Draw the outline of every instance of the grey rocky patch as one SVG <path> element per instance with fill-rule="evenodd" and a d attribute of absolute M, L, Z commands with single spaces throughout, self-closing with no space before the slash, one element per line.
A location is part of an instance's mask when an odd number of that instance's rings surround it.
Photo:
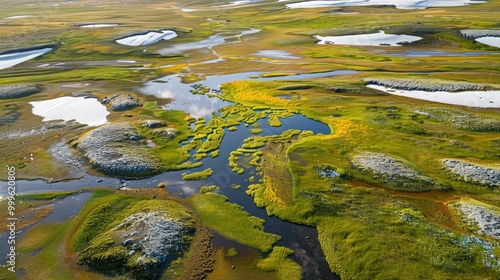
<path fill-rule="evenodd" d="M 487 87 L 485 85 L 473 83 L 463 82 L 449 82 L 428 80 L 418 79 L 382 79 L 366 78 L 363 80 L 369 84 L 385 86 L 397 89 L 408 90 L 436 91 L 444 91 L 451 92 L 473 90 L 483 90 Z"/>
<path fill-rule="evenodd" d="M 164 129 L 154 130 L 154 132 L 153 133 L 157 135 L 163 136 L 168 139 L 171 139 L 175 137 L 175 136 L 180 134 L 180 131 L 176 130 L 178 129 L 171 128 L 168 128 Z"/>
<path fill-rule="evenodd" d="M 119 231 L 123 230 L 122 236 L 131 236 L 123 242 L 123 246 L 130 246 L 135 243 L 135 251 L 141 251 L 143 255 L 136 261 L 144 264 L 155 261 L 162 263 L 176 258 L 183 249 L 184 243 L 182 238 L 184 229 L 182 224 L 168 217 L 167 213 L 159 211 L 158 212 L 142 213 L 136 213 L 128 217 L 120 224 L 113 229 Z"/>
<path fill-rule="evenodd" d="M 482 37 L 500 37 L 500 30 L 491 30 L 473 29 L 469 29 L 465 30 L 461 30 L 461 33 L 463 37 L 474 39 Z"/>
<path fill-rule="evenodd" d="M 70 94 L 74 97 L 79 97 L 92 98 L 96 98 L 97 100 L 97 96 L 93 95 L 91 91 L 77 91 Z"/>
<path fill-rule="evenodd" d="M 77 144 L 78 150 L 84 153 L 85 157 L 89 160 L 93 167 L 108 175 L 117 175 L 132 178 L 155 174 L 161 171 L 159 160 L 151 154 L 146 145 L 141 141 L 141 137 L 133 126 L 128 123 L 122 122 L 102 126 L 93 130 L 83 137 Z"/>
<path fill-rule="evenodd" d="M 106 97 L 102 100 L 102 104 L 109 104 L 110 109 L 113 111 L 124 111 L 132 109 L 136 107 L 140 106 L 139 100 L 129 95 L 117 94 L 110 97 Z"/>
<path fill-rule="evenodd" d="M 8 111 L 5 115 L 6 116 L 0 117 L 0 126 L 8 124 L 13 123 L 21 116 L 21 113 L 12 111 Z"/>
<path fill-rule="evenodd" d="M 451 126 L 458 129 L 473 131 L 483 131 L 487 132 L 500 131 L 500 120 L 497 118 L 470 113 L 456 109 L 447 108 L 441 107 L 427 107 L 414 111 L 416 113 L 450 123 Z"/>
<path fill-rule="evenodd" d="M 444 159 L 442 161 L 445 168 L 452 173 L 457 176 L 461 177 L 464 181 L 469 182 L 473 182 L 492 187 L 500 187 L 500 170 L 498 169 L 489 168 L 484 166 L 472 164 L 457 160 L 451 159 Z"/>
<path fill-rule="evenodd" d="M 7 99 L 18 98 L 27 96 L 38 93 L 42 91 L 43 91 L 43 86 L 39 84 L 17 84 L 19 85 L 14 85 L 0 86 L 0 99 Z"/>
<path fill-rule="evenodd" d="M 147 120 L 141 123 L 141 125 L 142 127 L 155 128 L 163 127 L 167 125 L 165 122 L 156 120 Z"/>
<path fill-rule="evenodd" d="M 500 239 L 500 216 L 493 211 L 484 207 L 463 202 L 458 202 L 458 207 L 464 215 L 466 220 L 476 225 L 479 229 L 479 233 L 498 239 Z"/>
<path fill-rule="evenodd" d="M 407 164 L 388 155 L 381 153 L 363 152 L 356 156 L 355 156 L 351 162 L 355 168 L 360 169 L 363 173 L 367 172 L 372 173 L 375 179 L 383 179 L 389 188 L 392 184 L 401 185 L 404 189 L 416 191 L 421 191 L 428 190 L 430 186 L 434 184 L 434 181 L 430 178 L 422 175 L 417 171 L 408 166 Z"/>

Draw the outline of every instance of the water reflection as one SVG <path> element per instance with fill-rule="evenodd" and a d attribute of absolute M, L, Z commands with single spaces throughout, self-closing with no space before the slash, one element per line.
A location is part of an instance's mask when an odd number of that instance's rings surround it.
<path fill-rule="evenodd" d="M 184 111 L 195 117 L 205 117 L 207 120 L 211 118 L 213 112 L 217 112 L 220 108 L 233 104 L 227 101 L 223 101 L 216 97 L 210 97 L 207 95 L 197 95 L 190 92 L 194 84 L 200 84 L 211 89 L 211 93 L 218 93 L 222 84 L 234 81 L 243 80 L 260 80 L 264 81 L 277 80 L 294 80 L 327 77 L 356 73 L 356 71 L 350 70 L 341 70 L 328 72 L 275 77 L 258 77 L 264 72 L 247 72 L 224 75 L 216 76 L 207 76 L 204 80 L 189 84 L 182 83 L 181 78 L 177 75 L 172 75 L 166 76 L 157 80 L 147 82 L 139 91 L 141 93 L 154 96 L 158 98 L 173 99 L 171 103 L 165 105 L 165 109 L 178 110 Z"/>

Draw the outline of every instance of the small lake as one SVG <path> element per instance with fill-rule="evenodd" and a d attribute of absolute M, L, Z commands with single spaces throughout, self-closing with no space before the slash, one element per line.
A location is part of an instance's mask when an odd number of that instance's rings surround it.
<path fill-rule="evenodd" d="M 81 97 L 69 97 L 67 96 L 49 100 L 28 102 L 33 106 L 32 113 L 43 117 L 43 121 L 59 120 L 68 121 L 74 120 L 74 121 L 91 126 L 98 126 L 107 123 L 106 117 L 109 113 L 104 105 L 101 104 L 97 99 Z M 92 111 L 92 115 L 88 113 Z"/>
<path fill-rule="evenodd" d="M 42 55 L 47 52 L 53 49 L 51 48 L 41 48 L 43 49 L 38 49 L 26 51 L 15 52 L 4 54 L 0 54 L 0 70 L 3 69 L 9 68 L 21 63 Z"/>
<path fill-rule="evenodd" d="M 466 0 L 456 0 L 452 1 L 448 0 L 427 0 L 423 1 L 405 0 L 366 0 L 362 1 L 356 0 L 346 0 L 340 1 L 334 0 L 330 1 L 326 0 L 321 0 L 319 1 L 306 1 L 295 3 L 289 4 L 285 4 L 285 7 L 293 9 L 300 8 L 319 8 L 341 6 L 362 6 L 385 5 L 389 5 L 394 6 L 398 9 L 423 9 L 431 7 L 447 7 L 468 5 L 471 4 L 486 3 L 486 1 Z M 279 2 L 287 2 L 287 0 L 279 0 Z"/>
<path fill-rule="evenodd" d="M 401 46 L 401 43 L 409 43 L 423 39 L 421 37 L 408 35 L 403 35 L 387 34 L 383 31 L 379 31 L 378 33 L 364 34 L 355 35 L 339 36 L 324 36 L 316 35 L 313 37 L 319 40 L 318 44 L 334 44 L 345 45 L 368 46 Z"/>
<path fill-rule="evenodd" d="M 178 36 L 177 33 L 171 30 L 164 30 L 160 31 L 153 31 L 143 34 L 139 34 L 122 38 L 115 41 L 120 44 L 130 46 L 143 46 L 153 44 L 162 40 L 169 40 L 174 38 Z"/>
<path fill-rule="evenodd" d="M 447 104 L 481 108 L 500 108 L 500 90 L 494 91 L 466 91 L 456 92 L 434 91 L 433 92 L 418 90 L 400 90 L 378 85 L 367 85 L 367 87 L 383 91 L 390 94 L 412 98 Z"/>

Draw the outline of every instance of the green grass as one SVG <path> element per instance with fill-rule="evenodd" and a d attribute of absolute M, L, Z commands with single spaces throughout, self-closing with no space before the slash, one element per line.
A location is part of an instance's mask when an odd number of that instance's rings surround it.
<path fill-rule="evenodd" d="M 277 247 L 273 247 L 273 251 L 270 253 L 268 257 L 258 262 L 257 265 L 258 268 L 267 272 L 277 272 L 278 279 L 285 280 L 302 279 L 301 276 L 302 269 L 300 265 L 299 265 L 287 257 L 295 252 L 287 247 L 275 246 Z"/>
<path fill-rule="evenodd" d="M 188 180 L 186 181 L 193 180 L 205 180 L 210 177 L 213 173 L 213 169 L 209 168 L 202 171 L 190 173 L 183 173 L 182 176 L 183 180 Z"/>
<path fill-rule="evenodd" d="M 273 244 L 281 238 L 274 234 L 264 232 L 264 220 L 249 215 L 241 206 L 227 202 L 227 197 L 218 194 L 207 192 L 209 193 L 200 194 L 192 196 L 188 200 L 195 208 L 199 215 L 204 225 L 216 231 L 220 234 L 227 238 L 260 250 L 265 252 L 271 250 Z"/>

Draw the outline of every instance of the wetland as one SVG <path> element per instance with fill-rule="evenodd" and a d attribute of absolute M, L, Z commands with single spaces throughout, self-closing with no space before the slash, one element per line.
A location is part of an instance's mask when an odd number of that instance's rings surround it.
<path fill-rule="evenodd" d="M 500 70 L 498 46 L 480 38 L 498 38 L 497 1 L 483 1 L 398 3 L 387 1 L 230 1 L 101 1 L 53 3 L 7 0 L 0 14 L 0 78 L 0 146 L 5 172 L 1 173 L 0 208 L 7 210 L 15 199 L 15 212 L 0 211 L 3 221 L 16 216 L 15 249 L 9 248 L 9 230 L 0 232 L 0 251 L 4 256 L 15 250 L 15 263 L 2 261 L 1 279 L 449 279 L 498 279 L 500 275 L 500 196 L 499 192 L 500 168 Z M 15 180 L 15 197 L 6 185 Z"/>

